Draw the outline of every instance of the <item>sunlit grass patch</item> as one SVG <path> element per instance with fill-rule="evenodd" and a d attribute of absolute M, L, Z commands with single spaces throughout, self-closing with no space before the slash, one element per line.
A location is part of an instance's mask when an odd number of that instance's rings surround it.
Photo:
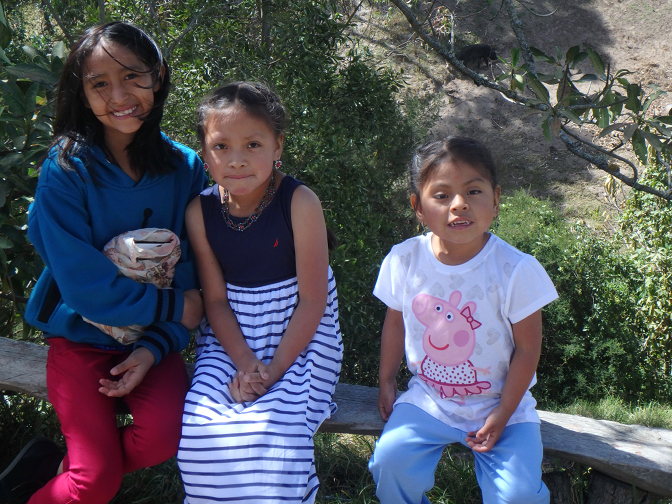
<path fill-rule="evenodd" d="M 672 429 L 672 408 L 654 401 L 642 404 L 630 404 L 615 396 L 608 396 L 595 403 L 580 399 L 569 405 L 557 408 L 553 411 L 597 419 L 609 420 L 625 424 L 636 424 L 653 427 Z"/>

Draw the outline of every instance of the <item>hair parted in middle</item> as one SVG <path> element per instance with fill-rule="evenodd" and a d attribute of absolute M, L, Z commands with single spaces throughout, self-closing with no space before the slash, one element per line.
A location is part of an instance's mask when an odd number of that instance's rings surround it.
<path fill-rule="evenodd" d="M 286 126 L 286 113 L 279 96 L 264 84 L 255 82 L 239 81 L 224 85 L 213 90 L 204 97 L 197 110 L 197 135 L 200 142 L 204 142 L 206 122 L 213 113 L 222 112 L 234 107 L 239 106 L 246 112 L 266 122 L 270 129 L 275 133 L 276 137 L 284 133 Z"/>
<path fill-rule="evenodd" d="M 424 144 L 417 148 L 410 164 L 410 190 L 419 200 L 421 189 L 437 167 L 445 163 L 458 163 L 470 166 L 489 180 L 492 185 L 493 189 L 498 185 L 496 166 L 489 150 L 483 144 L 472 138 L 455 136 L 449 136 L 442 139 L 431 141 Z"/>

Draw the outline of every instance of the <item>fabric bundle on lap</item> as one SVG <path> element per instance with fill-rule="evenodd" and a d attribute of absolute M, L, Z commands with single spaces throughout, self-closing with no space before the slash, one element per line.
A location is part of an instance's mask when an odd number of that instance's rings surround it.
<path fill-rule="evenodd" d="M 151 283 L 160 288 L 170 288 L 173 278 L 176 264 L 180 258 L 181 252 L 179 239 L 171 230 L 155 228 L 146 228 L 122 233 L 111 240 L 104 246 L 103 253 L 119 268 L 119 274 L 142 283 Z M 117 327 L 97 323 L 82 317 L 85 321 L 95 326 L 121 343 L 128 344 L 135 342 L 144 334 L 144 327 L 140 325 Z"/>

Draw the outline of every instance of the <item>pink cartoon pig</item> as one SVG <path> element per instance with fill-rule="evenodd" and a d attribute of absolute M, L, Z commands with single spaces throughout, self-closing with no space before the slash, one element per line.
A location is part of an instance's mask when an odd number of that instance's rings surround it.
<path fill-rule="evenodd" d="M 472 317 L 476 310 L 476 303 L 472 301 L 465 303 L 462 308 L 458 308 L 462 295 L 460 291 L 452 291 L 448 301 L 425 294 L 419 294 L 413 299 L 412 310 L 416 317 L 426 328 L 423 334 L 423 348 L 426 354 L 421 364 L 418 376 L 429 385 L 437 390 L 442 398 L 450 398 L 456 396 L 458 401 L 464 405 L 464 396 L 478 394 L 492 386 L 486 381 L 478 381 L 477 372 L 490 375 L 490 367 L 484 369 L 474 367 L 469 360 L 475 348 L 475 330 L 482 325 Z"/>

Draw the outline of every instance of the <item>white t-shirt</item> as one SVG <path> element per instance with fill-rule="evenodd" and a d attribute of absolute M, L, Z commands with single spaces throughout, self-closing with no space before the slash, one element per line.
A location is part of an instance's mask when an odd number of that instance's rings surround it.
<path fill-rule="evenodd" d="M 498 405 L 514 348 L 511 324 L 521 321 L 558 297 L 551 280 L 536 259 L 519 251 L 493 234 L 482 250 L 472 259 L 461 265 L 451 266 L 440 263 L 431 250 L 431 233 L 410 239 L 393 247 L 381 266 L 374 294 L 389 307 L 404 314 L 406 363 L 413 376 L 409 382 L 408 391 L 402 394 L 396 402 L 414 404 L 446 424 L 466 432 L 480 429 L 492 409 Z M 536 402 L 528 390 L 507 424 L 540 421 L 535 409 Z M 536 374 L 530 386 L 536 384 Z"/>

